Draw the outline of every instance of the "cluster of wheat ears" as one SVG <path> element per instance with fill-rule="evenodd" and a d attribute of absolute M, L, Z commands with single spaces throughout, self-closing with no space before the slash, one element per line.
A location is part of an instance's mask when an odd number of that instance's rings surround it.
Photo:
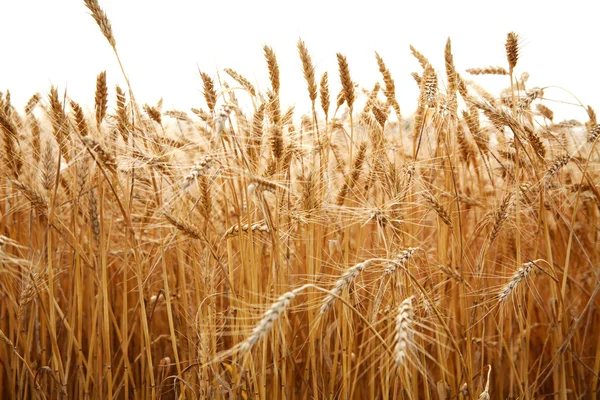
<path fill-rule="evenodd" d="M 362 90 L 351 79 L 351 66 L 343 54 L 337 54 L 341 92 L 331 97 L 327 71 L 319 78 L 304 42 L 297 43 L 312 110 L 295 121 L 293 108 L 281 109 L 279 68 L 274 50 L 263 47 L 271 83 L 265 94 L 231 68 L 219 80 L 201 72 L 206 108 L 185 112 L 136 103 L 131 86 L 116 87 L 113 106 L 105 72 L 98 75 L 94 112 L 89 113 L 53 86 L 46 95 L 34 94 L 22 113 L 12 106 L 8 91 L 0 96 L 1 169 L 0 182 L 0 392 L 3 398 L 181 399 L 185 398 L 338 399 L 595 398 L 600 388 L 600 317 L 599 313 L 600 157 L 597 144 L 600 128 L 592 107 L 586 107 L 588 120 L 555 123 L 542 88 L 527 88 L 527 74 L 516 75 L 520 38 L 509 32 L 506 43 L 507 66 L 466 70 L 470 75 L 495 74 L 508 88 L 495 97 L 455 70 L 450 39 L 445 48 L 445 83 L 425 56 L 411 48 L 423 71 L 413 74 L 420 94 L 415 116 L 402 116 L 390 71 L 378 53 L 373 63 L 381 71 L 382 83 Z M 95 0 L 84 0 L 122 67 L 109 19 Z"/>

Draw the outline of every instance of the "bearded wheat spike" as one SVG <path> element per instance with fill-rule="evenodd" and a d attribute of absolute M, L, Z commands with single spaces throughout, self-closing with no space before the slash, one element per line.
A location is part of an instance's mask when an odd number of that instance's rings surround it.
<path fill-rule="evenodd" d="M 97 0 L 84 0 L 85 4 L 90 11 L 92 16 L 98 25 L 102 33 L 108 41 L 112 48 L 116 48 L 116 42 L 112 30 L 111 24 L 106 14 L 102 9 L 99 4 Z"/>
<path fill-rule="evenodd" d="M 307 287 L 304 286 L 285 293 L 279 297 L 263 315 L 263 317 L 255 327 L 249 337 L 241 343 L 239 349 L 240 353 L 244 354 L 248 352 L 253 348 L 255 344 L 264 339 L 271 330 L 273 325 L 287 309 L 291 302 L 297 295 L 301 291 Z"/>
<path fill-rule="evenodd" d="M 520 283 L 522 281 L 528 277 L 533 269 L 535 262 L 529 262 L 524 264 L 521 268 L 519 268 L 512 278 L 501 290 L 498 294 L 498 304 L 505 302 L 508 298 L 514 291 Z"/>
<path fill-rule="evenodd" d="M 412 342 L 412 327 L 414 320 L 414 311 L 412 303 L 414 296 L 412 296 L 405 299 L 400 305 L 398 309 L 398 313 L 396 319 L 396 331 L 394 340 L 395 344 L 394 352 L 395 354 L 395 360 L 397 367 L 403 366 L 402 365 L 407 356 L 408 350 Z"/>
<path fill-rule="evenodd" d="M 357 264 L 345 271 L 342 275 L 336 282 L 333 289 L 331 290 L 329 295 L 326 297 L 320 310 L 321 315 L 325 314 L 332 306 L 337 297 L 339 297 L 342 293 L 364 270 L 372 260 L 368 260 Z"/>
<path fill-rule="evenodd" d="M 421 249 L 417 247 L 412 248 L 408 248 L 400 252 L 396 259 L 389 263 L 384 272 L 387 275 L 391 275 L 396 271 L 398 267 L 401 267 L 407 263 L 412 257 L 414 253 Z"/>

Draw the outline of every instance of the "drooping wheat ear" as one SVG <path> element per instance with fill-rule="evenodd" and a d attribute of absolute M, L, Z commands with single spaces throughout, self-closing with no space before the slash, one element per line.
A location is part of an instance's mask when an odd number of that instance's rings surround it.
<path fill-rule="evenodd" d="M 214 87 L 214 82 L 212 78 L 205 72 L 201 72 L 201 78 L 203 82 L 203 94 L 208 107 L 213 114 L 215 109 L 217 98 L 217 94 Z"/>
<path fill-rule="evenodd" d="M 519 112 L 523 112 L 530 111 L 531 105 L 535 100 L 544 97 L 544 90 L 540 88 L 536 87 L 527 91 L 525 96 L 520 97 L 517 102 L 517 108 Z"/>
<path fill-rule="evenodd" d="M 355 265 L 351 267 L 343 273 L 341 277 L 336 281 L 333 288 L 330 292 L 325 298 L 321 307 L 320 311 L 320 315 L 325 314 L 333 305 L 336 299 L 342 294 L 345 289 L 351 285 L 354 281 L 365 269 L 373 260 L 369 259 Z"/>
<path fill-rule="evenodd" d="M 48 204 L 45 198 L 38 192 L 34 189 L 26 185 L 19 181 L 9 178 L 8 178 L 13 185 L 20 191 L 21 191 L 26 198 L 30 201 L 33 207 L 34 207 L 44 214 L 48 211 Z"/>
<path fill-rule="evenodd" d="M 467 165 L 471 163 L 475 164 L 476 162 L 475 146 L 469 138 L 467 137 L 466 132 L 465 124 L 460 121 L 457 125 L 456 135 L 462 160 L 467 164 Z"/>
<path fill-rule="evenodd" d="M 452 279 L 456 280 L 458 282 L 464 282 L 464 280 L 462 276 L 456 271 L 450 268 L 443 265 L 438 265 L 438 268 L 446 275 Z"/>
<path fill-rule="evenodd" d="M 92 16 L 98 25 L 102 33 L 108 41 L 113 49 L 116 47 L 116 42 L 113 34 L 111 25 L 109 20 L 105 12 L 101 8 L 97 0 L 84 0 L 85 4 L 90 11 Z"/>
<path fill-rule="evenodd" d="M 189 222 L 184 221 L 174 216 L 169 212 L 163 209 L 162 213 L 166 220 L 174 227 L 186 235 L 194 239 L 203 240 L 204 237 L 201 232 L 200 229 L 193 224 Z"/>
<path fill-rule="evenodd" d="M 506 51 L 509 68 L 509 72 L 511 75 L 514 69 L 517 64 L 519 53 L 519 38 L 517 34 L 513 32 L 508 33 L 505 48 L 506 46 Z"/>
<path fill-rule="evenodd" d="M 457 86 L 458 84 L 458 90 L 461 96 L 465 99 L 469 97 L 467 86 L 464 80 L 458 72 L 456 72 Z"/>
<path fill-rule="evenodd" d="M 22 327 L 26 314 L 27 307 L 37 296 L 36 288 L 40 288 L 42 286 L 47 274 L 45 271 L 43 273 L 39 271 L 39 268 L 34 268 L 26 272 L 24 277 L 25 283 L 19 295 L 18 315 L 17 320 Z"/>
<path fill-rule="evenodd" d="M 379 125 L 381 129 L 381 133 L 383 133 L 383 128 L 389 116 L 389 108 L 387 103 L 383 104 L 377 102 L 372 107 L 371 111 L 375 119 Z M 382 139 L 381 144 L 384 143 Z M 380 138 L 383 139 L 383 137 Z"/>
<path fill-rule="evenodd" d="M 413 333 L 412 328 L 414 321 L 414 311 L 412 303 L 414 296 L 412 296 L 405 299 L 399 306 L 396 321 L 396 330 L 394 339 L 395 345 L 394 349 L 396 366 L 399 367 L 403 366 L 404 361 L 408 355 L 409 349 L 412 344 Z"/>
<path fill-rule="evenodd" d="M 194 164 L 189 173 L 184 177 L 182 187 L 184 189 L 188 187 L 198 179 L 198 177 L 204 174 L 206 170 L 208 170 L 214 162 L 215 160 L 213 156 L 208 154 L 201 157 L 199 161 Z"/>
<path fill-rule="evenodd" d="M 490 67 L 480 68 L 474 68 L 466 69 L 466 70 L 469 74 L 476 75 L 509 75 L 509 73 L 505 68 L 497 66 L 488 66 Z"/>
<path fill-rule="evenodd" d="M 551 121 L 553 121 L 554 116 L 554 112 L 549 108 L 546 106 L 542 104 L 537 104 L 536 107 L 537 111 L 544 117 Z"/>
<path fill-rule="evenodd" d="M 412 248 L 408 248 L 400 252 L 397 257 L 388 264 L 383 272 L 387 275 L 391 275 L 400 267 L 402 267 L 413 257 L 414 253 L 421 249 L 417 247 Z"/>
<path fill-rule="evenodd" d="M 161 113 L 158 108 L 146 104 L 142 107 L 150 119 L 162 126 L 162 117 Z"/>
<path fill-rule="evenodd" d="M 426 69 L 429 64 L 430 66 L 430 63 L 428 59 L 411 45 L 410 46 L 410 50 L 413 55 L 418 61 L 423 69 Z"/>
<path fill-rule="evenodd" d="M 252 97 L 256 96 L 256 90 L 254 86 L 243 76 L 234 70 L 230 68 L 225 68 L 224 71 L 232 78 L 237 82 L 245 89 L 249 92 Z"/>
<path fill-rule="evenodd" d="M 295 110 L 295 106 L 290 106 L 282 116 L 281 119 L 281 124 L 285 126 L 286 125 L 292 125 L 293 121 L 293 115 Z"/>
<path fill-rule="evenodd" d="M 164 112 L 164 115 L 170 117 L 179 121 L 187 122 L 191 122 L 191 120 L 186 112 L 178 110 L 168 110 Z"/>
<path fill-rule="evenodd" d="M 451 217 L 448 212 L 434 195 L 426 191 L 421 194 L 423 197 L 443 222 L 451 228 L 452 228 L 452 222 Z"/>
<path fill-rule="evenodd" d="M 95 157 L 96 161 L 102 164 L 113 173 L 116 172 L 117 162 L 115 156 L 112 152 L 107 151 L 97 140 L 88 136 L 86 136 L 81 139 L 83 143 L 92 153 Z"/>
<path fill-rule="evenodd" d="M 108 92 L 106 76 L 106 71 L 102 71 L 97 77 L 96 83 L 95 102 L 95 112 L 97 128 L 100 129 L 100 126 L 107 112 Z"/>
<path fill-rule="evenodd" d="M 437 103 L 438 86 L 437 75 L 433 67 L 429 63 L 424 70 L 423 76 L 421 94 L 423 98 L 424 103 L 431 107 L 435 107 Z"/>
<path fill-rule="evenodd" d="M 117 125 L 117 130 L 122 137 L 125 142 L 129 141 L 128 140 L 130 127 L 129 121 L 128 110 L 126 102 L 126 95 L 124 91 L 118 86 L 116 86 L 116 109 L 115 114 Z"/>
<path fill-rule="evenodd" d="M 251 350 L 257 343 L 266 337 L 271 330 L 274 323 L 278 321 L 279 319 L 289 306 L 291 302 L 304 287 L 300 287 L 292 291 L 285 293 L 279 297 L 263 315 L 263 317 L 255 327 L 249 337 L 244 340 L 240 345 L 239 350 L 240 354 L 245 354 Z"/>
<path fill-rule="evenodd" d="M 297 45 L 303 69 L 305 80 L 307 81 L 309 97 L 314 107 L 315 101 L 317 97 L 317 87 L 315 79 L 315 69 L 305 44 L 300 38 Z"/>
<path fill-rule="evenodd" d="M 498 304 L 505 302 L 508 298 L 514 291 L 520 283 L 522 281 L 528 277 L 535 266 L 535 262 L 527 262 L 529 263 L 524 263 L 522 267 L 518 269 L 511 279 L 500 291 L 497 296 L 498 298 Z"/>
<path fill-rule="evenodd" d="M 27 115 L 31 114 L 41 99 L 41 97 L 40 93 L 35 93 L 28 101 L 25 107 L 25 111 Z"/>
<path fill-rule="evenodd" d="M 490 378 L 492 369 L 492 365 L 488 365 L 489 368 L 487 378 L 486 385 L 484 391 L 479 395 L 478 400 L 490 400 L 491 398 L 489 394 L 490 384 Z"/>
<path fill-rule="evenodd" d="M 362 166 L 366 155 L 367 145 L 364 141 L 359 147 L 359 150 L 354 160 L 353 168 L 340 189 L 337 196 L 336 204 L 340 206 L 343 204 L 350 191 L 354 188 L 359 178 L 362 171 Z"/>
<path fill-rule="evenodd" d="M 250 225 L 248 224 L 244 224 L 240 227 L 239 225 L 234 225 L 227 230 L 224 235 L 225 237 L 229 237 L 233 236 L 241 231 L 242 232 L 247 232 L 249 231 L 261 233 L 269 233 L 270 231 L 268 227 L 265 223 L 257 222 L 259 223 L 254 223 Z"/>
<path fill-rule="evenodd" d="M 83 110 L 79 104 L 72 100 L 71 99 L 70 103 L 74 116 L 75 127 L 77 132 L 80 136 L 87 136 L 89 132 L 88 127 Z"/>
<path fill-rule="evenodd" d="M 395 83 L 393 79 L 389 70 L 385 64 L 381 56 L 376 52 L 375 54 L 379 70 L 382 75 L 385 87 L 384 90 L 384 94 L 386 97 L 388 103 L 394 111 L 399 121 L 401 120 L 400 106 L 396 98 Z"/>
<path fill-rule="evenodd" d="M 340 53 L 337 53 L 337 57 L 340 77 L 342 87 L 342 91 L 344 100 L 350 109 L 352 110 L 355 97 L 355 91 L 354 84 L 352 80 L 350 75 L 348 63 L 346 57 Z"/>
<path fill-rule="evenodd" d="M 369 94 L 366 102 L 362 111 L 362 114 L 368 113 L 371 109 L 377 99 L 377 96 L 381 88 L 380 82 L 376 82 L 373 88 L 370 92 L 364 92 Z"/>
<path fill-rule="evenodd" d="M 248 187 L 248 191 L 251 196 L 257 189 L 259 192 L 263 192 L 267 191 L 272 193 L 276 193 L 277 189 L 278 188 L 282 189 L 286 191 L 288 190 L 284 186 L 278 185 L 269 180 L 263 178 L 257 177 L 253 177 L 250 179 L 252 183 Z"/>
<path fill-rule="evenodd" d="M 330 106 L 329 84 L 328 83 L 328 74 L 326 71 L 322 76 L 320 83 L 320 100 L 322 109 L 327 119 L 328 119 L 328 114 Z"/>
<path fill-rule="evenodd" d="M 546 172 L 545 177 L 545 179 L 549 179 L 553 176 L 563 167 L 568 164 L 572 157 L 567 154 L 560 157 L 553 162 Z"/>
<path fill-rule="evenodd" d="M 462 114 L 464 119 L 471 134 L 472 135 L 477 146 L 482 152 L 484 154 L 489 154 L 489 136 L 486 131 L 482 130 L 480 125 L 479 116 L 479 110 L 474 106 L 470 106 L 468 112 L 463 110 Z"/>
<path fill-rule="evenodd" d="M 598 137 L 600 137 L 600 124 L 595 124 L 589 131 L 588 140 L 587 138 L 588 143 L 592 143 L 595 142 Z"/>
<path fill-rule="evenodd" d="M 493 227 L 490 234 L 489 243 L 490 247 L 494 241 L 497 237 L 501 231 L 509 215 L 509 211 L 513 203 L 514 198 L 513 193 L 507 193 L 500 204 L 493 213 L 494 221 Z"/>
<path fill-rule="evenodd" d="M 272 87 L 272 91 L 274 92 L 277 97 L 279 97 L 280 83 L 280 78 L 279 69 L 275 53 L 271 47 L 265 45 L 263 48 L 265 57 L 266 58 L 270 81 Z"/>

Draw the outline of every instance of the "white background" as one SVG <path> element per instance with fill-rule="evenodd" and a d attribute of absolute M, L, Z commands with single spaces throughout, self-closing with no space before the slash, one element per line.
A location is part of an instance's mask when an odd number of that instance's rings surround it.
<path fill-rule="evenodd" d="M 405 115 L 412 113 L 418 93 L 410 72 L 421 70 L 409 50 L 410 43 L 429 58 L 443 77 L 443 52 L 447 37 L 451 36 L 456 67 L 466 77 L 465 68 L 505 65 L 504 41 L 509 30 L 520 34 L 522 44 L 517 73 L 530 72 L 530 86 L 558 86 L 570 90 L 585 104 L 590 104 L 600 111 L 600 94 L 598 86 L 598 41 L 600 34 L 596 10 L 590 1 L 507 1 L 499 2 L 477 1 L 348 1 L 304 0 L 300 2 L 265 0 L 251 1 L 99 0 L 112 24 L 118 48 L 138 101 L 154 104 L 163 96 L 165 109 L 188 110 L 192 107 L 206 107 L 202 95 L 198 67 L 217 79 L 217 71 L 229 66 L 264 89 L 268 86 L 268 75 L 261 48 L 266 43 L 276 51 L 281 71 L 283 107 L 295 105 L 298 114 L 307 111 L 309 102 L 296 47 L 299 36 L 305 41 L 316 65 L 318 80 L 324 71 L 329 71 L 333 100 L 339 86 L 335 54 L 339 51 L 348 57 L 352 79 L 368 89 L 380 78 L 374 55 L 375 50 L 383 57 L 396 82 L 398 99 Z M 111 49 L 81 0 L 0 0 L 0 36 L 2 40 L 0 63 L 0 91 L 10 90 L 14 105 L 21 107 L 34 92 L 46 93 L 52 83 L 75 100 L 89 107 L 93 104 L 96 74 L 106 69 L 112 97 L 115 84 L 125 85 Z M 560 89 L 546 89 L 547 105 L 557 111 L 557 118 L 585 120 L 586 115 L 581 107 L 561 105 L 550 100 L 576 103 L 577 99 Z M 493 92 L 505 86 L 507 77 L 474 77 L 481 84 Z"/>

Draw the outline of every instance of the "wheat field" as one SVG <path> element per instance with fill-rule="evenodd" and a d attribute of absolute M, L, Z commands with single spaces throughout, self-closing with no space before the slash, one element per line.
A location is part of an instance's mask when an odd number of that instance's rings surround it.
<path fill-rule="evenodd" d="M 298 40 L 299 59 L 312 109 L 303 115 L 279 102 L 280 80 L 277 55 L 269 45 L 263 48 L 270 84 L 264 93 L 233 69 L 201 74 L 205 107 L 185 112 L 136 102 L 109 19 L 96 0 L 83 1 L 115 55 L 127 84 L 109 88 L 106 72 L 97 76 L 94 108 L 88 110 L 57 87 L 33 96 L 22 111 L 11 104 L 9 91 L 0 94 L 0 299 L 0 394 L 7 399 L 483 399 L 597 398 L 600 387 L 600 280 L 600 126 L 593 108 L 583 104 L 588 120 L 556 122 L 542 89 L 527 86 L 529 74 L 519 70 L 519 35 L 506 35 L 506 65 L 456 71 L 450 38 L 444 50 L 445 65 L 435 66 L 415 48 L 409 48 L 422 68 L 413 74 L 418 105 L 414 112 L 399 109 L 393 77 L 381 54 L 369 61 L 381 72 L 381 82 L 369 89 L 352 80 L 352 62 L 337 53 L 339 71 L 317 72 L 305 42 Z M 493 95 L 476 83 L 483 73 L 504 81 L 507 89 Z"/>

